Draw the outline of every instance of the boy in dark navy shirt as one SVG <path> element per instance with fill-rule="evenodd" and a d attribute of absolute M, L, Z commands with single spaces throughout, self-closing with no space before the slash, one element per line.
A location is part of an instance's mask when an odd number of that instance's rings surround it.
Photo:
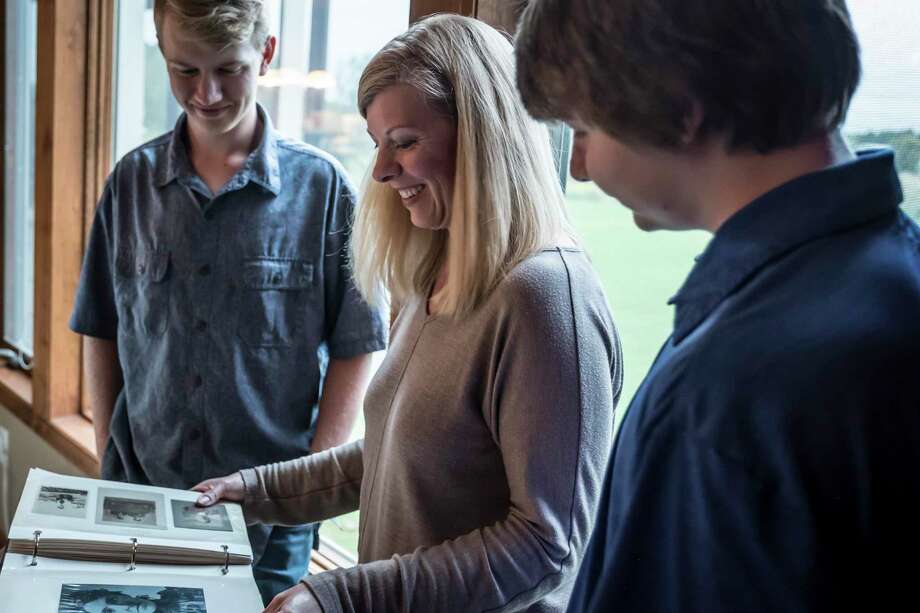
<path fill-rule="evenodd" d="M 915 558 L 920 536 L 920 229 L 897 208 L 902 196 L 890 150 L 851 153 L 839 132 L 860 74 L 859 47 L 843 0 L 783 0 L 756 2 L 681 0 L 534 0 L 523 16 L 518 36 L 519 85 L 528 108 L 538 117 L 567 119 L 577 130 L 572 175 L 590 179 L 633 211 L 637 225 L 646 229 L 707 229 L 715 236 L 674 298 L 675 327 L 630 406 L 616 444 L 595 529 L 570 605 L 570 611 L 608 612 L 878 611 L 916 609 Z"/>

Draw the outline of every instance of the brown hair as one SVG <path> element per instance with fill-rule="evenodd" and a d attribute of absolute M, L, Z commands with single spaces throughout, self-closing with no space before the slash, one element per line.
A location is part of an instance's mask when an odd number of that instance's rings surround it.
<path fill-rule="evenodd" d="M 261 49 L 269 33 L 267 21 L 262 0 L 224 0 L 217 2 L 213 0 L 154 0 L 154 20 L 158 38 L 162 36 L 162 28 L 166 13 L 171 13 L 176 17 L 182 28 L 206 44 L 222 47 L 250 40 L 257 49 Z"/>
<path fill-rule="evenodd" d="M 518 85 L 527 109 L 537 118 L 579 119 L 625 141 L 672 148 L 679 147 L 695 104 L 703 111 L 697 137 L 724 135 L 730 148 L 752 149 L 762 153 L 791 146 L 838 127 L 843 121 L 860 77 L 859 47 L 844 0 L 710 0 L 533 0 L 522 16 L 517 38 Z"/>

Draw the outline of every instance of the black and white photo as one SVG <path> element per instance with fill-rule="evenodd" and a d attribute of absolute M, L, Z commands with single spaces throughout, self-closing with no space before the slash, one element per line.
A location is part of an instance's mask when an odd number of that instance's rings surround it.
<path fill-rule="evenodd" d="M 58 613 L 207 613 L 203 589 L 161 586 L 138 586 L 91 584 L 63 584 L 61 590 Z"/>
<path fill-rule="evenodd" d="M 115 525 L 138 528 L 166 529 L 165 516 L 165 500 L 163 496 L 158 494 L 148 494 L 126 490 L 119 490 L 100 488 L 98 496 L 99 501 L 97 505 L 96 522 L 100 524 Z"/>
<path fill-rule="evenodd" d="M 33 508 L 34 513 L 63 517 L 84 518 L 86 514 L 88 492 L 84 490 L 50 486 L 42 486 L 35 501 Z"/>
<path fill-rule="evenodd" d="M 174 525 L 178 528 L 232 532 L 232 527 L 228 513 L 223 504 L 205 508 L 197 507 L 194 502 L 171 499 Z"/>

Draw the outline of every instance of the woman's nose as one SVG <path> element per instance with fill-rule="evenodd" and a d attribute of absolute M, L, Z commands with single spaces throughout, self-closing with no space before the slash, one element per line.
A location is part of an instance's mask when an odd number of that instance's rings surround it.
<path fill-rule="evenodd" d="M 382 149 L 378 149 L 372 174 L 373 178 L 378 182 L 385 183 L 393 179 L 400 174 L 400 168 L 391 155 Z"/>

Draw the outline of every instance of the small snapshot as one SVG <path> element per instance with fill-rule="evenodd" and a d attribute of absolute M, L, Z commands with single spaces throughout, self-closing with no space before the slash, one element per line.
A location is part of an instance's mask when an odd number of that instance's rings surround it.
<path fill-rule="evenodd" d="M 86 584 L 63 584 L 57 613 L 110 613 L 115 612 L 150 613 L 207 613 L 203 589 L 159 586 L 137 586 Z"/>
<path fill-rule="evenodd" d="M 171 499 L 174 526 L 178 528 L 232 532 L 232 527 L 228 513 L 224 505 L 220 504 L 205 508 L 197 507 L 193 502 Z"/>
<path fill-rule="evenodd" d="M 87 490 L 82 490 L 49 486 L 41 486 L 33 508 L 33 513 L 73 518 L 85 518 L 88 495 Z"/>
<path fill-rule="evenodd" d="M 109 490 L 104 488 L 99 490 L 99 499 L 96 520 L 97 524 L 160 529 L 166 529 L 164 505 L 165 499 L 160 495 L 147 495 L 129 491 Z"/>

